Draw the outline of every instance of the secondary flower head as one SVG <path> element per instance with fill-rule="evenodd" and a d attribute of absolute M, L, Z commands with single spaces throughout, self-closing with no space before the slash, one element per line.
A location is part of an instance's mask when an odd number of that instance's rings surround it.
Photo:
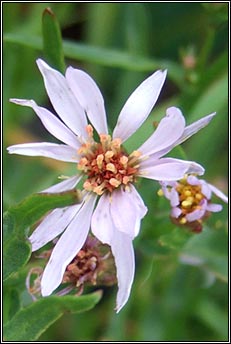
<path fill-rule="evenodd" d="M 195 232 L 199 232 L 202 230 L 203 220 L 209 216 L 211 212 L 218 212 L 222 210 L 222 206 L 219 204 L 215 204 L 211 202 L 211 198 L 213 193 L 227 204 L 229 198 L 218 189 L 214 186 L 202 179 L 198 179 L 196 175 L 185 175 L 185 177 L 178 181 L 166 182 L 162 182 L 162 189 L 159 190 L 159 195 L 163 195 L 170 200 L 171 208 L 171 217 L 174 223 L 187 226 L 191 228 Z"/>
<path fill-rule="evenodd" d="M 60 289 L 56 293 L 56 295 L 64 295 L 70 292 L 80 295 L 82 294 L 86 285 L 93 286 L 91 285 L 110 286 L 116 284 L 116 276 L 114 266 L 113 258 L 108 245 L 104 245 L 93 236 L 89 235 L 86 241 L 81 249 L 67 266 L 63 276 Z M 32 298 L 35 300 L 41 295 L 41 280 L 43 272 L 43 268 L 39 266 L 37 267 L 33 266 L 29 271 L 26 281 L 26 287 Z M 43 260 L 42 265 L 46 264 L 52 253 L 53 247 L 51 249 L 44 251 L 38 256 L 35 257 Z"/>
<path fill-rule="evenodd" d="M 66 267 L 73 259 L 84 244 L 90 228 L 95 236 L 103 243 L 110 245 L 117 270 L 118 290 L 116 311 L 120 310 L 128 300 L 135 272 L 135 261 L 132 241 L 139 233 L 141 219 L 145 216 L 147 209 L 143 202 L 134 185 L 138 177 L 142 177 L 160 181 L 169 181 L 181 179 L 185 173 L 192 173 L 203 174 L 204 170 L 201 166 L 193 162 L 170 158 L 163 158 L 175 145 L 179 144 L 208 124 L 215 114 L 211 114 L 186 127 L 184 117 L 179 109 L 174 107 L 168 108 L 165 116 L 149 139 L 136 150 L 128 154 L 123 147 L 123 143 L 138 129 L 148 116 L 157 100 L 166 77 L 166 71 L 157 71 L 145 80 L 141 84 L 130 96 L 120 112 L 113 134 L 109 135 L 103 98 L 98 87 L 89 75 L 80 70 L 68 66 L 65 76 L 49 66 L 43 60 L 38 59 L 37 64 L 43 77 L 46 90 L 52 104 L 60 119 L 45 108 L 39 106 L 32 100 L 10 99 L 14 103 L 32 108 L 40 119 L 47 130 L 64 144 L 42 142 L 21 144 L 8 147 L 9 153 L 33 156 L 42 156 L 76 164 L 77 174 L 45 190 L 47 192 L 61 192 L 75 187 L 81 179 L 86 178 L 83 184 L 84 194 L 82 203 L 61 209 L 55 209 L 42 221 L 29 238 L 34 252 L 63 232 L 54 249 L 42 276 L 41 287 L 43 296 L 50 295 L 61 283 Z M 94 139 L 93 126 L 98 134 L 98 139 Z"/>

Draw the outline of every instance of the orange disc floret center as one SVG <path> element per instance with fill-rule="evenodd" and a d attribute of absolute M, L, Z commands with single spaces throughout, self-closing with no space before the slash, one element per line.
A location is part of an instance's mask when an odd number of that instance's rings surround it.
<path fill-rule="evenodd" d="M 88 141 L 82 145 L 78 151 L 81 157 L 78 164 L 78 169 L 85 173 L 87 178 L 83 185 L 86 190 L 94 192 L 99 195 L 103 194 L 106 191 L 112 192 L 115 189 L 121 186 L 126 186 L 135 181 L 139 166 L 139 158 L 141 153 L 137 151 L 134 151 L 128 156 L 121 145 L 121 140 L 117 138 L 112 139 L 110 135 L 104 134 L 100 134 L 100 142 L 95 142 L 93 138 L 93 129 L 89 124 L 87 127 L 88 137 Z"/>

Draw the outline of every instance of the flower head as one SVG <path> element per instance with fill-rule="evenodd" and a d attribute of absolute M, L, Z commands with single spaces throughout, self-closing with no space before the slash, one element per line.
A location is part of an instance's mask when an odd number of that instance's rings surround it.
<path fill-rule="evenodd" d="M 57 291 L 56 295 L 64 295 L 70 292 L 73 292 L 78 295 L 81 295 L 84 289 L 85 285 L 90 285 L 88 286 L 97 285 L 110 286 L 116 284 L 116 276 L 113 264 L 113 258 L 110 249 L 108 245 L 104 245 L 93 236 L 89 235 L 86 240 L 86 241 L 81 249 L 67 266 L 65 270 L 61 284 L 60 290 Z M 26 287 L 32 298 L 35 300 L 41 295 L 41 281 L 43 273 L 43 268 L 39 266 L 33 266 L 29 271 L 26 281 Z M 44 251 L 38 256 L 35 258 L 41 258 L 46 264 L 52 253 L 53 247 L 51 249 Z M 41 265 L 45 265 L 43 261 Z"/>
<path fill-rule="evenodd" d="M 59 192 L 74 188 L 82 178 L 86 178 L 83 184 L 84 194 L 82 203 L 61 209 L 55 209 L 42 221 L 29 238 L 34 252 L 50 241 L 61 234 L 42 276 L 41 287 L 43 296 L 50 295 L 59 285 L 62 281 L 66 268 L 83 246 L 90 228 L 95 236 L 103 243 L 110 245 L 117 270 L 118 289 L 117 300 L 117 312 L 124 306 L 129 297 L 135 270 L 135 260 L 132 241 L 139 233 L 141 219 L 145 216 L 147 209 L 143 202 L 134 185 L 138 177 L 142 177 L 160 181 L 170 181 L 183 178 L 185 173 L 192 173 L 203 174 L 204 170 L 200 165 L 193 162 L 170 158 L 163 158 L 175 145 L 179 144 L 208 124 L 215 114 L 211 114 L 186 127 L 185 120 L 180 110 L 174 107 L 169 108 L 155 131 L 144 144 L 131 153 L 127 153 L 123 147 L 123 143 L 138 129 L 148 116 L 157 100 L 166 77 L 166 71 L 157 71 L 145 80 L 141 84 L 130 96 L 119 114 L 118 121 L 111 136 L 108 130 L 103 98 L 98 87 L 91 77 L 83 71 L 68 67 L 65 76 L 53 69 L 39 58 L 37 63 L 43 77 L 46 90 L 52 104 L 60 119 L 45 108 L 39 106 L 32 100 L 11 99 L 12 103 L 33 108 L 47 130 L 64 144 L 42 142 L 21 144 L 8 147 L 9 153 L 21 154 L 31 156 L 42 156 L 76 164 L 77 174 L 45 190 L 45 192 Z M 94 139 L 97 135 L 93 135 L 93 126 L 98 135 L 98 139 Z"/>
<path fill-rule="evenodd" d="M 211 212 L 218 212 L 222 210 L 222 206 L 219 204 L 215 204 L 211 202 L 212 193 L 213 193 L 222 200 L 227 203 L 229 199 L 223 193 L 214 186 L 202 179 L 198 179 L 195 175 L 185 175 L 184 178 L 178 181 L 166 182 L 162 182 L 162 189 L 160 189 L 159 194 L 163 194 L 170 202 L 172 208 L 171 213 L 171 217 L 174 223 L 180 225 L 184 225 L 189 227 L 195 232 L 199 232 L 202 230 L 202 226 L 203 220 L 209 216 Z"/>

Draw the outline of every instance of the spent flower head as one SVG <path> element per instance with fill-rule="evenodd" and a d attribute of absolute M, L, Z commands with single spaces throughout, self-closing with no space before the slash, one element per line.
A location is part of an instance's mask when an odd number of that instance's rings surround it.
<path fill-rule="evenodd" d="M 66 267 L 60 287 L 56 294 L 61 296 L 70 293 L 74 293 L 78 295 L 82 294 L 86 286 L 110 286 L 117 283 L 113 256 L 112 255 L 109 246 L 103 244 L 96 238 L 88 234 L 86 241 L 80 251 L 78 251 L 73 259 Z M 44 270 L 42 266 L 31 267 L 28 273 L 26 281 L 26 286 L 28 291 L 34 300 L 35 300 L 41 296 L 41 281 Z M 35 258 L 40 258 L 42 265 L 46 264 L 51 255 L 54 248 L 55 239 L 51 248 L 43 252 Z"/>
<path fill-rule="evenodd" d="M 13 103 L 32 108 L 40 119 L 47 130 L 55 137 L 64 143 L 60 144 L 44 142 L 19 144 L 8 147 L 9 153 L 46 157 L 76 164 L 76 174 L 57 184 L 43 191 L 46 192 L 56 192 L 65 191 L 77 186 L 80 180 L 84 178 L 82 203 L 61 209 L 55 209 L 42 221 L 29 238 L 34 252 L 56 237 L 62 234 L 57 243 L 45 268 L 41 281 L 41 291 L 43 296 L 50 295 L 61 283 L 67 267 L 81 249 L 85 242 L 90 228 L 95 237 L 111 247 L 117 271 L 118 289 L 116 311 L 120 310 L 128 300 L 135 273 L 135 260 L 132 242 L 139 232 L 141 219 L 145 216 L 147 209 L 134 185 L 139 177 L 147 178 L 159 181 L 169 181 L 181 179 L 187 173 L 203 174 L 204 170 L 200 165 L 190 161 L 164 157 L 172 148 L 181 143 L 209 123 L 215 114 L 208 115 L 186 127 L 184 117 L 179 109 L 175 107 L 169 107 L 154 133 L 139 147 L 135 151 L 127 153 L 123 147 L 123 143 L 138 129 L 148 116 L 157 100 L 166 77 L 166 71 L 159 70 L 143 81 L 127 100 L 120 113 L 112 135 L 109 135 L 103 98 L 98 87 L 91 77 L 83 71 L 68 66 L 65 76 L 48 65 L 42 60 L 38 58 L 37 63 L 44 80 L 46 90 L 52 104 L 59 118 L 46 109 L 37 105 L 34 100 L 10 99 Z M 94 139 L 94 128 L 98 135 L 98 139 Z"/>
<path fill-rule="evenodd" d="M 212 212 L 218 212 L 222 210 L 222 205 L 218 204 L 212 203 L 211 199 L 213 193 L 227 204 L 228 200 L 226 195 L 214 186 L 202 179 L 200 179 L 194 175 L 185 175 L 184 178 L 178 181 L 165 182 L 161 182 L 162 188 L 158 192 L 159 195 L 164 195 L 170 202 L 172 208 L 171 211 L 171 218 L 174 223 L 188 227 L 195 232 L 201 232 L 204 220 L 209 217 Z"/>

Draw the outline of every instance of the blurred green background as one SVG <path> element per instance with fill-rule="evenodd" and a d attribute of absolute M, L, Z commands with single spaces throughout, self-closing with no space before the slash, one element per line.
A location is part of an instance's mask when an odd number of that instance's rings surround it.
<path fill-rule="evenodd" d="M 3 129 L 4 205 L 5 209 L 32 193 L 37 192 L 57 181 L 57 177 L 62 174 L 73 174 L 75 167 L 48 159 L 7 155 L 5 148 L 9 145 L 26 142 L 50 141 L 55 140 L 45 130 L 31 109 L 17 106 L 9 102 L 9 98 L 33 99 L 40 105 L 50 107 L 41 76 L 34 61 L 40 57 L 44 58 L 42 47 L 42 12 L 49 6 L 55 14 L 61 26 L 66 64 L 85 70 L 95 79 L 103 93 L 110 127 L 115 125 L 119 112 L 131 92 L 149 75 L 157 69 L 168 69 L 168 76 L 157 104 L 147 121 L 133 138 L 127 141 L 127 149 L 137 148 L 152 131 L 152 123 L 164 116 L 166 108 L 173 105 L 181 108 L 188 124 L 216 110 L 217 115 L 207 127 L 183 144 L 185 158 L 195 160 L 206 168 L 205 178 L 227 194 L 228 159 L 228 3 L 75 3 L 3 3 Z M 175 228 L 168 218 L 169 203 L 157 196 L 158 184 L 147 180 L 138 185 L 138 189 L 149 209 L 148 214 L 143 221 L 140 235 L 134 242 L 137 263 L 135 280 L 129 302 L 117 316 L 114 311 L 117 287 L 103 288 L 104 292 L 101 302 L 89 312 L 76 315 L 66 314 L 46 331 L 38 340 L 45 341 L 226 341 L 228 337 L 228 303 L 227 270 L 228 239 L 227 228 L 227 206 L 219 213 L 210 218 L 201 234 L 189 236 L 184 230 Z M 182 159 L 182 151 L 176 147 L 171 155 Z M 22 292 L 22 303 L 31 302 L 27 294 Z"/>

